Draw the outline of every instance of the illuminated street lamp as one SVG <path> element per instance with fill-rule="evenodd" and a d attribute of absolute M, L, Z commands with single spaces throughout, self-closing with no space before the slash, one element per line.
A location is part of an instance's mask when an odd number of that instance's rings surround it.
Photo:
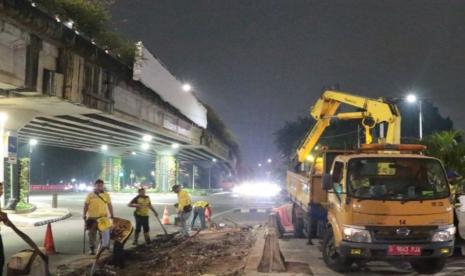
<path fill-rule="evenodd" d="M 30 139 L 29 141 L 29 145 L 32 146 L 32 147 L 37 145 L 38 144 L 38 140 L 34 139 Z"/>
<path fill-rule="evenodd" d="M 147 134 L 143 136 L 143 141 L 148 142 L 152 141 L 153 138 L 152 135 Z"/>
<path fill-rule="evenodd" d="M 177 143 L 173 143 L 171 146 L 172 149 L 177 149 L 181 146 Z"/>
<path fill-rule="evenodd" d="M 192 90 L 192 86 L 190 84 L 186 83 L 182 85 L 182 90 L 185 92 L 190 92 Z"/>
<path fill-rule="evenodd" d="M 311 162 L 313 162 L 315 159 L 313 155 L 309 154 L 306 158 L 306 161 Z"/>
<path fill-rule="evenodd" d="M 408 94 L 406 97 L 406 101 L 409 103 L 415 103 L 417 102 L 417 98 L 416 95 L 412 94 Z"/>
<path fill-rule="evenodd" d="M 143 143 L 141 146 L 142 150 L 148 150 L 150 147 L 151 146 L 147 143 Z"/>
<path fill-rule="evenodd" d="M 418 103 L 419 111 L 419 139 L 422 140 L 423 134 L 423 123 L 422 106 L 422 102 L 421 100 L 417 98 L 415 94 L 408 94 L 405 99 L 409 104 L 413 104 Z"/>

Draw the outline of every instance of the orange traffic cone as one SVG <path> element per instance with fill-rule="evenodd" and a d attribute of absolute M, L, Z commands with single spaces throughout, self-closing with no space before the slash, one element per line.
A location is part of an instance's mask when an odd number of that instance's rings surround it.
<path fill-rule="evenodd" d="M 210 207 L 206 207 L 208 208 L 205 208 L 205 214 L 204 212 L 205 216 L 205 220 L 208 222 L 211 222 L 211 211 Z"/>
<path fill-rule="evenodd" d="M 168 210 L 166 204 L 165 206 L 162 220 L 162 224 L 165 225 L 169 225 L 170 223 Z"/>
<path fill-rule="evenodd" d="M 57 253 L 55 249 L 54 242 L 51 225 L 52 224 L 48 223 L 45 237 L 44 242 L 45 254 L 48 255 L 52 255 Z"/>

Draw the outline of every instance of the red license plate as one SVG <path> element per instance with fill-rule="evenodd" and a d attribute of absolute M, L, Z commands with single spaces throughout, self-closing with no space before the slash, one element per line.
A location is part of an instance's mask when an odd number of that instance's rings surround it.
<path fill-rule="evenodd" d="M 388 248 L 388 252 L 387 254 L 391 256 L 421 256 L 421 247 L 415 246 L 404 246 L 394 245 L 390 245 Z"/>

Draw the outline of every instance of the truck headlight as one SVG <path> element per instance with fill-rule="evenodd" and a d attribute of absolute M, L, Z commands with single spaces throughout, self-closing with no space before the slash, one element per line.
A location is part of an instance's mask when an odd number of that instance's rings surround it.
<path fill-rule="evenodd" d="M 434 233 L 432 239 L 433 242 L 442 242 L 451 241 L 454 239 L 456 230 L 455 226 L 451 225 L 447 225 L 445 226 L 440 226 Z"/>
<path fill-rule="evenodd" d="M 347 241 L 362 243 L 371 243 L 372 241 L 371 237 L 370 232 L 363 227 L 351 226 L 344 226 L 343 229 L 343 239 Z"/>

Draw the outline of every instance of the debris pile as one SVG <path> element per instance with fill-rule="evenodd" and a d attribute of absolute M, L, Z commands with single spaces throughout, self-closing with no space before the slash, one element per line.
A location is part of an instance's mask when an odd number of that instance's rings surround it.
<path fill-rule="evenodd" d="M 254 231 L 248 228 L 224 228 L 220 230 L 198 232 L 192 237 L 188 239 L 177 236 L 168 241 L 159 240 L 148 246 L 139 246 L 138 248 L 126 251 L 126 266 L 123 270 L 104 263 L 100 264 L 100 268 L 95 275 L 107 276 L 112 275 L 200 275 L 208 274 L 221 275 L 241 275 L 246 263 L 246 257 L 249 253 L 250 249 L 254 242 L 255 236 Z"/>

